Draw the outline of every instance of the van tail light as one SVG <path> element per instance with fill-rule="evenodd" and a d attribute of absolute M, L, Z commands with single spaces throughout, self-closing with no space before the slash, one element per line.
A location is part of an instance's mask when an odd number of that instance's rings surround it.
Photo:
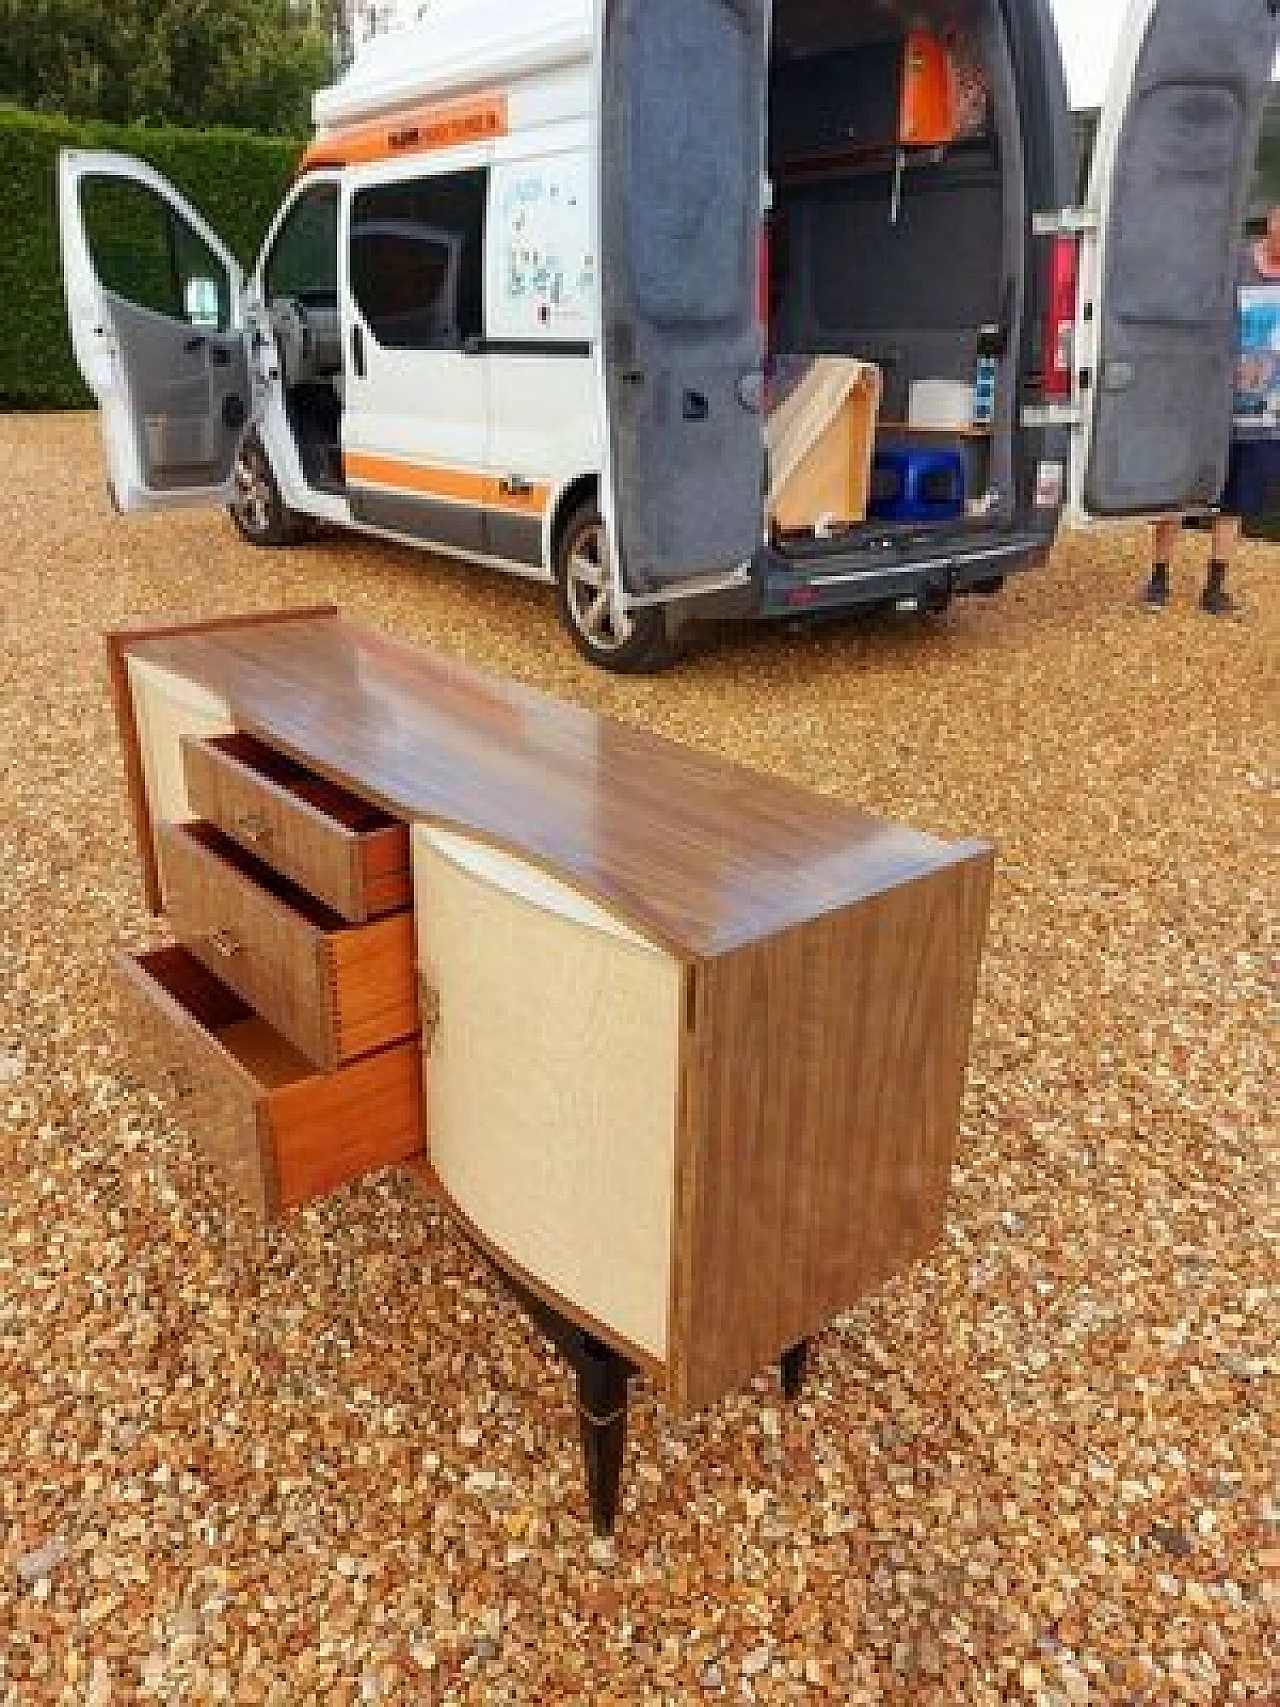
<path fill-rule="evenodd" d="M 1047 400 L 1068 402 L 1073 394 L 1074 351 L 1079 261 L 1078 238 L 1060 235 L 1051 239 L 1045 339 L 1043 393 Z"/>

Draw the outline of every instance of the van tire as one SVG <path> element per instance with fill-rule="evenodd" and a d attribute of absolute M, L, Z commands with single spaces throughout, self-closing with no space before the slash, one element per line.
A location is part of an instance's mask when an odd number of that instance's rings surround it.
<path fill-rule="evenodd" d="M 612 616 L 606 611 L 593 618 L 596 601 L 590 595 L 601 585 L 593 576 L 583 574 L 584 567 L 599 568 L 605 527 L 598 504 L 593 498 L 574 508 L 559 533 L 554 563 L 558 614 L 581 655 L 596 666 L 618 674 L 653 674 L 667 668 L 675 658 L 669 638 L 665 613 L 656 607 L 633 612 L 626 620 L 629 632 L 620 637 L 614 629 Z"/>
<path fill-rule="evenodd" d="M 229 507 L 229 513 L 242 538 L 257 547 L 274 548 L 296 543 L 303 535 L 303 520 L 285 506 L 272 466 L 257 431 L 253 429 L 245 437 L 237 453 L 234 468 L 238 494 Z"/>

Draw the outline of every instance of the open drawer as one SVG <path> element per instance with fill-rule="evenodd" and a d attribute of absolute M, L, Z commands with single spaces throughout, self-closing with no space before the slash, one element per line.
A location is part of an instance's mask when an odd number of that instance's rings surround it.
<path fill-rule="evenodd" d="M 425 1150 L 419 1044 L 412 1040 L 329 1075 L 317 1075 L 304 1057 L 180 947 L 117 961 L 117 982 L 140 1076 L 177 1104 L 175 1112 L 249 1214 L 261 1223 L 274 1220 L 367 1174 L 421 1156 Z"/>
<path fill-rule="evenodd" d="M 180 943 L 317 1066 L 328 1071 L 419 1031 L 412 916 L 409 912 L 354 927 L 207 824 L 159 825 L 156 833 L 170 923 Z"/>
<path fill-rule="evenodd" d="M 358 924 L 410 907 L 412 896 L 408 827 L 247 734 L 237 733 L 206 739 L 186 737 L 181 744 L 187 794 L 195 816 L 205 819 L 349 922 Z"/>

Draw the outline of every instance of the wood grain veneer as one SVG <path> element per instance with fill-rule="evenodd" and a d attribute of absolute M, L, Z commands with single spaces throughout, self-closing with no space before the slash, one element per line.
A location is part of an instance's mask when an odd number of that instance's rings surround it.
<path fill-rule="evenodd" d="M 168 824 L 156 828 L 161 873 L 170 923 L 179 943 L 324 1071 L 417 1033 L 419 1026 L 412 916 L 408 913 L 353 927 L 205 823 Z"/>
<path fill-rule="evenodd" d="M 177 1116 L 226 1180 L 233 1202 L 257 1224 L 272 1221 L 369 1173 L 418 1158 L 424 1150 L 419 1049 L 413 1040 L 370 1057 L 329 1076 L 316 1075 L 305 1059 L 187 953 L 177 947 L 117 963 L 117 985 L 136 1067 L 155 1089 L 175 1102 Z"/>
<path fill-rule="evenodd" d="M 440 999 L 439 1026 L 429 1046 L 431 1161 L 452 1202 L 510 1261 L 655 1361 L 666 1361 L 682 983 L 682 963 L 536 870 L 455 835 L 419 828 L 414 836 L 421 971 Z"/>
<path fill-rule="evenodd" d="M 692 973 L 693 1027 L 685 1033 L 675 1212 L 671 1395 L 677 1408 L 694 1411 L 732 1390 L 933 1248 L 942 1236 L 994 865 L 988 850 L 959 850 L 950 866 L 817 921 L 697 967 Z"/>
<path fill-rule="evenodd" d="M 195 815 L 211 823 L 352 924 L 409 908 L 412 898 L 408 827 L 245 734 L 236 733 L 204 740 L 184 736 L 181 743 L 188 798 Z"/>
<path fill-rule="evenodd" d="M 878 821 L 842 803 L 691 749 L 330 617 L 128 640 L 127 656 L 176 672 L 225 703 L 232 723 L 401 820 L 451 825 L 493 841 L 578 887 L 647 935 L 686 955 L 709 956 L 770 936 L 950 863 L 951 851 L 932 837 Z"/>

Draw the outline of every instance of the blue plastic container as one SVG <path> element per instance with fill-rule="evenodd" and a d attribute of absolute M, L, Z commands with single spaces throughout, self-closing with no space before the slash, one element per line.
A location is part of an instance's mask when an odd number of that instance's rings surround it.
<path fill-rule="evenodd" d="M 932 523 L 963 519 L 966 511 L 966 462 L 961 452 L 905 447 L 878 451 L 874 456 L 869 516 L 879 521 Z"/>

